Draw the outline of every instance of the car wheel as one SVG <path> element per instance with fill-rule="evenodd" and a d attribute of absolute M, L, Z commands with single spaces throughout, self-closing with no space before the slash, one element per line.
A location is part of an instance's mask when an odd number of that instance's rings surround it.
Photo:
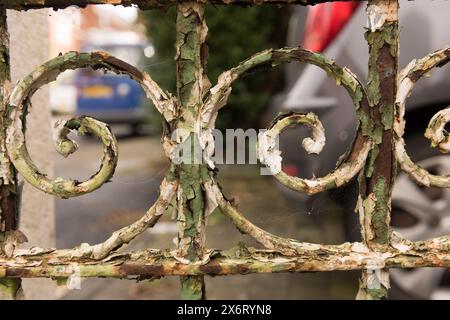
<path fill-rule="evenodd" d="M 392 213 L 391 226 L 406 238 L 413 241 L 424 240 L 450 234 L 450 189 L 440 188 L 429 188 L 419 186 L 404 173 L 400 172 L 397 178 L 392 195 Z M 450 273 L 448 268 L 419 268 L 417 269 L 394 269 L 390 271 L 393 289 L 392 298 L 445 299 L 450 299 Z M 430 148 L 425 139 L 417 135 L 408 139 L 407 146 L 411 156 L 415 156 L 417 163 L 433 174 L 446 175 L 450 174 L 450 155 L 438 155 Z"/>
<path fill-rule="evenodd" d="M 424 240 L 450 234 L 450 189 L 440 188 L 428 188 L 419 186 L 406 174 L 399 169 L 392 196 L 392 207 L 391 224 L 393 228 L 407 239 L 413 241 Z M 394 269 L 390 270 L 391 280 L 391 289 L 388 296 L 392 299 L 450 299 L 450 269 L 442 268 L 420 268 L 416 269 Z M 429 146 L 429 142 L 419 134 L 405 138 L 409 153 L 413 160 L 433 174 L 450 175 L 450 155 L 441 155 Z M 344 212 L 344 229 L 347 241 L 361 241 L 358 214 L 354 213 L 357 194 L 357 184 L 353 183 L 346 187 L 351 197 L 341 202 Z"/>

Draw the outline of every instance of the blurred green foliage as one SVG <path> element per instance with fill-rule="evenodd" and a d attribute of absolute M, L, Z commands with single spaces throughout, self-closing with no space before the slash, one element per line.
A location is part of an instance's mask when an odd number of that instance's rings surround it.
<path fill-rule="evenodd" d="M 231 68 L 259 51 L 269 48 L 278 48 L 284 46 L 288 20 L 288 7 L 260 6 L 245 8 L 230 6 L 207 6 L 205 15 L 209 31 L 207 42 L 209 53 L 207 72 L 213 86 L 220 73 Z M 218 128 L 256 128 L 260 125 L 259 120 L 268 104 L 273 93 L 283 88 L 282 68 L 278 68 L 268 72 L 257 73 L 235 82 L 227 107 L 222 110 L 217 123 Z M 140 18 L 146 27 L 148 36 L 155 48 L 156 54 L 145 68 L 157 82 L 165 88 L 175 92 L 175 65 L 174 61 L 175 23 L 176 9 L 173 7 L 165 11 L 161 10 L 147 11 L 141 13 Z"/>

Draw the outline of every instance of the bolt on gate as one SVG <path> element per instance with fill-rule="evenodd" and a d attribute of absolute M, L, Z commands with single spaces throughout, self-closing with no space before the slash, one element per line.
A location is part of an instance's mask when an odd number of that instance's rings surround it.
<path fill-rule="evenodd" d="M 0 125 L 1 179 L 0 200 L 0 297 L 13 299 L 21 296 L 21 278 L 47 277 L 58 280 L 74 277 L 109 277 L 129 279 L 148 279 L 165 276 L 179 276 L 181 280 L 181 299 L 205 299 L 204 276 L 285 272 L 317 272 L 339 270 L 362 270 L 357 299 L 382 299 L 388 296 L 390 268 L 450 267 L 450 235 L 424 241 L 412 242 L 390 229 L 391 194 L 398 166 L 419 184 L 428 187 L 450 188 L 450 176 L 433 175 L 412 161 L 406 151 L 403 138 L 405 105 L 415 83 L 432 69 L 446 64 L 450 59 L 450 47 L 435 52 L 421 59 L 414 60 L 402 71 L 398 72 L 399 41 L 397 0 L 369 0 L 367 6 L 368 25 L 366 35 L 370 54 L 368 79 L 363 85 L 351 71 L 320 54 L 297 48 L 270 49 L 260 52 L 220 75 L 215 85 L 211 85 L 205 73 L 207 54 L 206 39 L 208 30 L 203 7 L 208 4 L 245 6 L 271 4 L 314 5 L 328 0 L 201 0 L 197 1 L 169 0 L 2 0 L 0 6 L 0 95 L 2 102 Z M 212 131 L 220 109 L 226 105 L 234 81 L 259 66 L 275 66 L 297 60 L 318 66 L 345 88 L 353 101 L 358 119 L 355 138 L 347 153 L 343 155 L 333 171 L 320 178 L 306 179 L 291 176 L 279 170 L 281 160 L 275 149 L 276 138 L 287 127 L 304 124 L 311 128 L 313 137 L 304 139 L 303 146 L 308 153 L 320 152 L 325 143 L 324 129 L 316 115 L 298 113 L 279 116 L 259 140 L 258 147 L 259 160 L 271 169 L 275 179 L 291 189 L 311 195 L 343 186 L 358 175 L 359 193 L 357 205 L 363 242 L 328 245 L 306 243 L 273 235 L 253 224 L 227 200 L 215 178 L 216 172 L 211 157 L 214 151 Z M 99 171 L 85 182 L 57 177 L 53 179 L 40 172 L 27 152 L 25 137 L 26 117 L 30 100 L 34 92 L 66 70 L 83 67 L 107 70 L 127 75 L 139 83 L 163 117 L 165 128 L 162 144 L 171 164 L 161 184 L 158 199 L 138 221 L 115 232 L 104 242 L 93 245 L 84 243 L 72 249 L 18 248 L 25 237 L 18 229 L 18 198 L 17 173 L 21 174 L 27 182 L 44 192 L 64 198 L 79 196 L 93 191 L 112 178 L 118 157 L 117 143 L 108 126 L 90 117 L 79 117 L 56 124 L 55 147 L 64 157 L 76 151 L 76 144 L 67 137 L 71 130 L 95 135 L 103 142 L 103 156 Z M 6 9 L 23 10 L 47 7 L 57 9 L 73 5 L 83 7 L 90 4 L 135 5 L 144 10 L 158 9 L 173 5 L 177 6 L 176 31 L 176 55 L 177 91 L 174 95 L 160 88 L 148 74 L 104 52 L 81 53 L 71 52 L 59 56 L 40 66 L 11 89 L 9 69 L 9 42 L 6 21 Z M 179 229 L 177 249 L 171 250 L 150 249 L 132 252 L 116 251 L 145 230 L 155 225 L 169 207 L 176 208 Z M 208 214 L 218 207 L 239 230 L 255 239 L 264 249 L 241 246 L 225 251 L 205 247 L 205 231 Z M 444 127 L 450 118 L 450 107 L 439 112 L 431 119 L 425 135 L 442 152 L 450 152 L 450 138 Z M 202 164 L 195 161 L 175 163 L 173 153 L 178 145 L 196 141 L 202 146 Z M 182 134 L 172 135 L 178 128 Z"/>

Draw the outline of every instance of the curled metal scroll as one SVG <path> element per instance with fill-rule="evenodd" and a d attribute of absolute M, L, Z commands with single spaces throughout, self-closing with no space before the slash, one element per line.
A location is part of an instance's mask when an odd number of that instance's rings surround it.
<path fill-rule="evenodd" d="M 149 76 L 123 61 L 113 57 L 103 52 L 86 53 L 70 52 L 53 59 L 39 67 L 17 84 L 10 96 L 8 104 L 7 152 L 15 167 L 30 184 L 44 192 L 65 198 L 77 196 L 91 192 L 110 180 L 113 175 L 118 159 L 118 149 L 116 140 L 107 125 L 90 117 L 80 117 L 66 121 L 57 122 L 55 138 L 56 148 L 63 156 L 67 156 L 77 150 L 75 142 L 69 139 L 68 135 L 71 130 L 76 130 L 80 133 L 91 133 L 99 137 L 103 145 L 103 156 L 99 171 L 86 181 L 80 182 L 75 180 L 59 178 L 51 179 L 45 174 L 40 172 L 29 155 L 25 141 L 26 118 L 32 95 L 42 86 L 53 81 L 63 72 L 67 70 L 88 67 L 95 69 L 104 69 L 120 74 L 128 75 L 142 86 L 148 96 L 167 121 L 172 120 L 176 102 L 171 96 L 159 88 Z"/>
<path fill-rule="evenodd" d="M 271 169 L 276 179 L 284 185 L 294 190 L 312 194 L 316 194 L 326 190 L 342 186 L 349 182 L 364 166 L 365 161 L 372 146 L 372 141 L 370 137 L 370 128 L 366 125 L 369 118 L 369 107 L 363 87 L 353 73 L 348 69 L 337 66 L 335 62 L 320 54 L 299 48 L 283 48 L 278 50 L 270 49 L 256 54 L 232 69 L 221 74 L 217 84 L 210 91 L 210 95 L 206 101 L 203 111 L 202 118 L 207 124 L 214 120 L 218 110 L 225 104 L 230 93 L 232 83 L 241 76 L 255 68 L 267 66 L 272 67 L 282 63 L 298 61 L 316 65 L 322 69 L 340 85 L 344 87 L 352 99 L 355 106 L 359 121 L 356 138 L 349 152 L 344 155 L 335 170 L 323 177 L 310 179 L 304 179 L 288 175 L 281 170 L 281 158 L 279 154 L 274 154 L 274 139 L 283 129 L 294 124 L 306 124 L 313 129 L 313 138 L 307 138 L 303 145 L 309 153 L 319 153 L 325 143 L 324 130 L 318 118 L 314 114 L 302 115 L 292 115 L 276 119 L 273 125 L 260 139 L 259 148 L 260 161 Z"/>
<path fill-rule="evenodd" d="M 346 184 L 363 168 L 373 143 L 371 136 L 371 129 L 369 125 L 370 113 L 369 106 L 364 89 L 355 76 L 348 69 L 339 67 L 331 60 L 320 54 L 311 52 L 300 48 L 284 48 L 277 50 L 269 49 L 256 54 L 236 67 L 221 74 L 216 85 L 211 88 L 201 111 L 201 117 L 202 125 L 206 128 L 212 128 L 218 112 L 226 103 L 231 91 L 233 82 L 241 76 L 256 68 L 267 66 L 272 67 L 282 63 L 297 61 L 313 64 L 321 68 L 336 80 L 337 85 L 343 85 L 353 100 L 359 120 L 355 139 L 349 151 L 344 155 L 334 171 L 321 178 L 305 179 L 290 176 L 280 170 L 281 166 L 281 158 L 278 150 L 274 150 L 275 138 L 285 129 L 290 126 L 300 124 L 306 125 L 312 128 L 312 138 L 303 139 L 303 147 L 310 153 L 319 153 L 325 145 L 325 134 L 324 129 L 317 116 L 312 113 L 305 114 L 293 113 L 277 117 L 267 131 L 259 137 L 258 153 L 261 162 L 274 170 L 273 172 L 276 179 L 290 188 L 310 194 L 314 194 Z M 266 248 L 280 252 L 286 255 L 295 255 L 315 248 L 314 244 L 300 242 L 293 239 L 283 238 L 263 230 L 244 217 L 225 197 L 212 176 L 211 180 L 204 184 L 208 200 L 214 206 L 218 206 L 224 215 L 228 217 L 241 232 L 249 235 Z"/>
<path fill-rule="evenodd" d="M 428 55 L 421 59 L 412 61 L 400 74 L 398 92 L 397 90 L 394 126 L 395 152 L 396 157 L 402 169 L 414 180 L 421 185 L 432 187 L 450 187 L 450 176 L 435 175 L 413 162 L 407 153 L 403 136 L 405 128 L 405 123 L 404 116 L 405 112 L 406 100 L 410 95 L 416 82 L 434 68 L 443 66 L 450 61 L 450 47 L 448 47 Z M 446 153 L 450 151 L 450 139 L 448 134 L 445 130 L 445 126 L 450 119 L 450 109 L 446 108 L 433 116 L 424 135 L 431 141 L 431 147 L 438 147 L 441 152 Z"/>

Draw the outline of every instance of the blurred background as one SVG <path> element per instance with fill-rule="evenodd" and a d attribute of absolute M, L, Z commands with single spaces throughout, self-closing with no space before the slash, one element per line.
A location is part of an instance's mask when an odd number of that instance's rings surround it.
<path fill-rule="evenodd" d="M 57 247 L 71 247 L 82 242 L 94 243 L 102 241 L 113 231 L 137 220 L 155 200 L 160 182 L 168 164 L 160 144 L 161 121 L 139 86 L 127 77 L 85 69 L 65 73 L 47 87 L 52 121 L 77 115 L 90 115 L 110 124 L 119 142 L 120 154 L 118 168 L 112 182 L 91 194 L 67 200 L 55 199 L 56 243 Z M 348 67 L 361 79 L 366 79 L 368 54 L 364 38 L 365 6 L 350 2 L 337 2 L 308 8 L 264 6 L 250 8 L 209 6 L 205 12 L 209 33 L 207 42 L 209 48 L 208 75 L 213 84 L 220 73 L 263 49 L 299 45 L 335 59 L 339 65 Z M 354 107 L 346 93 L 316 67 L 292 63 L 276 69 L 255 73 L 235 83 L 227 108 L 222 109 L 217 123 L 219 129 L 264 129 L 279 112 L 314 111 L 326 127 L 327 145 L 319 156 L 306 156 L 300 142 L 310 133 L 304 128 L 290 129 L 280 137 L 284 172 L 301 177 L 320 176 L 328 172 L 351 144 L 356 126 Z M 48 30 L 48 58 L 69 51 L 105 51 L 149 73 L 164 88 L 175 93 L 175 65 L 174 61 L 175 9 L 142 12 L 136 9 L 101 5 L 44 12 Z M 342 189 L 312 197 L 299 195 L 281 186 L 269 176 L 260 176 L 260 165 L 220 165 L 218 179 L 227 197 L 234 198 L 240 210 L 257 225 L 275 234 L 304 241 L 331 244 L 360 239 L 355 206 L 356 182 Z M 207 294 L 209 299 L 353 299 L 357 292 L 358 272 L 329 272 L 331 273 L 255 275 L 206 278 Z M 393 226 L 412 241 L 450 233 L 450 193 L 446 190 L 419 188 L 400 172 L 393 198 Z M 450 160 L 431 149 L 422 134 L 432 114 L 450 103 L 450 76 L 445 68 L 433 73 L 432 78 L 420 80 L 408 102 L 406 139 L 410 156 L 432 172 L 446 174 L 450 172 Z M 450 8 L 449 2 L 410 2 L 401 0 L 401 67 L 414 58 L 419 58 L 450 43 L 449 26 L 445 14 Z M 102 279 L 83 279 L 81 290 L 55 289 L 55 299 L 178 299 L 179 278 L 167 278 L 148 282 Z M 450 276 L 446 269 L 419 269 L 391 271 L 392 298 L 450 299 Z M 54 175 L 86 180 L 97 168 L 101 153 L 101 144 L 92 137 L 77 137 L 80 150 L 65 160 L 52 151 Z M 240 234 L 224 216 L 215 211 L 208 221 L 207 241 L 209 247 L 227 249 L 242 242 L 257 246 L 252 239 Z M 126 249 L 173 248 L 177 230 L 176 221 L 167 216 L 141 236 Z"/>

